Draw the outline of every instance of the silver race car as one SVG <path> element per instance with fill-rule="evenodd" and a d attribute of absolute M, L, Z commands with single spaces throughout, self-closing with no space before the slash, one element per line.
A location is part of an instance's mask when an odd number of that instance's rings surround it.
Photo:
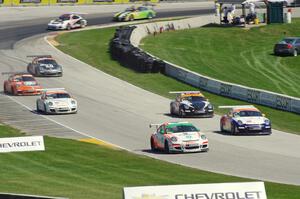
<path fill-rule="evenodd" d="M 70 96 L 63 88 L 55 88 L 53 89 L 42 89 L 42 94 L 40 98 L 36 100 L 36 106 L 37 112 L 42 112 L 45 114 L 58 114 L 73 113 L 77 113 L 78 108 L 77 107 L 77 101 Z"/>
<path fill-rule="evenodd" d="M 27 71 L 31 74 L 35 76 L 62 76 L 63 74 L 62 66 L 58 64 L 57 63 L 51 55 L 34 55 L 32 56 L 26 56 L 29 57 L 33 57 L 33 58 L 32 62 L 28 64 L 27 69 Z"/>
<path fill-rule="evenodd" d="M 70 14 L 64 14 L 59 17 L 59 18 L 49 21 L 47 29 L 50 30 L 70 30 L 76 28 L 85 28 L 83 27 L 87 26 L 87 20 L 86 20 L 81 16 L 79 14 L 73 13 L 68 13 Z"/>

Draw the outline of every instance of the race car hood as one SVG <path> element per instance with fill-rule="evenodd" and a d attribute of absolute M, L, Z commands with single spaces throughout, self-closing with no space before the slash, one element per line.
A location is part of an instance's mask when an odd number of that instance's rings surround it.
<path fill-rule="evenodd" d="M 264 124 L 265 122 L 265 120 L 268 120 L 264 117 L 239 117 L 234 119 L 237 121 L 242 121 L 243 124 Z"/>
<path fill-rule="evenodd" d="M 28 86 L 36 86 L 37 84 L 37 82 L 33 81 L 25 81 L 24 80 L 23 85 Z"/>
<path fill-rule="evenodd" d="M 74 99 L 70 98 L 61 98 L 59 99 L 49 99 L 46 101 L 51 102 L 52 102 L 55 107 L 71 106 L 72 102 L 71 104 L 71 101 L 75 101 Z"/>
<path fill-rule="evenodd" d="M 49 24 L 53 25 L 64 24 L 64 23 L 65 22 L 60 19 L 54 19 L 56 20 L 51 20 Z"/>
<path fill-rule="evenodd" d="M 181 102 L 181 104 L 185 104 L 186 105 L 191 106 L 198 109 L 202 109 L 208 105 L 210 103 L 207 101 L 200 101 L 192 102 L 185 100 Z"/>
<path fill-rule="evenodd" d="M 176 133 L 172 134 L 171 138 L 173 136 L 177 138 L 179 142 L 180 141 L 192 141 L 199 140 L 200 138 L 198 132 L 185 132 L 181 133 Z"/>
<path fill-rule="evenodd" d="M 59 68 L 59 67 L 52 64 L 39 64 L 39 67 L 45 70 L 51 70 L 49 71 L 54 70 L 60 69 Z"/>

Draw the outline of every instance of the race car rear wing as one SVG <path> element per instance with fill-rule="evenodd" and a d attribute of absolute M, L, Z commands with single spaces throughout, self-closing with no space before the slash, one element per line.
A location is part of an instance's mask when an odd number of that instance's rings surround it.
<path fill-rule="evenodd" d="M 168 93 L 173 94 L 201 94 L 201 92 L 199 91 L 171 91 Z"/>
<path fill-rule="evenodd" d="M 176 124 L 174 123 L 179 124 L 183 123 L 181 124 L 188 123 L 190 122 L 183 121 L 181 122 L 167 122 L 159 124 L 149 124 L 149 128 L 152 128 L 154 126 L 157 128 L 162 125 L 165 124 Z"/>
<path fill-rule="evenodd" d="M 163 124 L 149 124 L 149 128 L 152 128 L 154 125 L 156 128 L 156 129 Z"/>
<path fill-rule="evenodd" d="M 26 57 L 31 58 L 31 57 L 34 58 L 52 58 L 52 56 L 50 55 L 29 55 Z"/>
<path fill-rule="evenodd" d="M 44 92 L 49 91 L 54 91 L 65 90 L 65 88 L 49 88 L 45 89 L 36 89 L 36 90 Z"/>
<path fill-rule="evenodd" d="M 223 109 L 239 108 L 256 108 L 252 105 L 235 105 L 233 106 L 218 106 L 218 108 Z"/>
<path fill-rule="evenodd" d="M 5 75 L 22 75 L 26 74 L 27 75 L 28 74 L 29 75 L 31 74 L 26 71 L 17 71 L 15 72 L 3 72 L 0 74 Z"/>

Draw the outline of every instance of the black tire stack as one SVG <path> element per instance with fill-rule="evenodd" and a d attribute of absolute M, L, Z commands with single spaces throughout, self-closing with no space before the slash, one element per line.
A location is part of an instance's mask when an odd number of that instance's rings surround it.
<path fill-rule="evenodd" d="M 124 66 L 132 69 L 138 72 L 145 73 L 164 73 L 165 67 L 165 62 L 159 59 L 157 59 L 144 52 L 138 48 L 133 46 L 130 41 L 130 39 L 132 32 L 137 26 L 127 26 L 125 27 L 121 27 L 116 30 L 114 37 L 111 41 L 110 46 L 110 51 L 112 58 L 120 62 Z"/>

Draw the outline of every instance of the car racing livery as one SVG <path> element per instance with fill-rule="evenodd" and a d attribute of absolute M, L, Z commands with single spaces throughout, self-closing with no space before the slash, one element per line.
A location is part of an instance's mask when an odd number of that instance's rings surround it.
<path fill-rule="evenodd" d="M 6 73 L 1 73 L 4 74 L 10 74 L 10 77 L 9 75 L 8 80 L 4 81 L 4 87 L 3 89 L 5 94 L 20 95 L 39 95 L 41 92 L 42 87 L 40 85 L 32 75 L 27 73 L 21 72 L 8 72 Z"/>
<path fill-rule="evenodd" d="M 113 19 L 116 21 L 132 21 L 138 19 L 150 19 L 156 16 L 156 12 L 153 9 L 146 6 L 141 6 L 136 8 L 133 6 L 131 7 L 126 9 L 125 11 L 119 12 L 115 14 Z"/>
<path fill-rule="evenodd" d="M 36 102 L 36 106 L 37 112 L 42 112 L 46 114 L 58 114 L 73 113 L 77 113 L 77 101 L 70 96 L 63 88 L 55 88 L 53 89 L 43 89 L 43 91 L 41 96 Z"/>
<path fill-rule="evenodd" d="M 156 131 L 151 135 L 150 142 L 152 151 L 161 150 L 165 151 L 166 153 L 177 152 L 199 152 L 203 151 L 205 152 L 209 150 L 208 140 L 206 136 L 198 129 L 192 124 L 188 122 L 170 122 L 172 123 L 154 124 L 150 124 L 150 127 L 156 126 Z"/>
<path fill-rule="evenodd" d="M 51 55 L 37 55 L 35 56 L 26 56 L 29 57 L 33 57 L 33 58 L 32 62 L 28 64 L 27 68 L 28 72 L 35 76 L 62 76 L 63 73 L 62 68 L 53 58 Z"/>
<path fill-rule="evenodd" d="M 50 30 L 68 30 L 76 28 L 82 28 L 86 26 L 87 24 L 87 20 L 86 20 L 82 17 L 79 15 L 75 13 L 68 13 L 70 14 L 64 14 L 59 17 L 59 18 L 49 21 L 47 29 Z"/>
<path fill-rule="evenodd" d="M 212 104 L 205 98 L 201 92 L 197 91 L 177 91 L 175 92 L 168 92 L 170 93 L 177 94 L 177 96 L 174 101 L 173 100 L 170 104 L 170 114 L 173 115 L 178 115 L 179 117 L 190 116 L 192 116 L 213 117 L 214 113 L 214 108 Z"/>
<path fill-rule="evenodd" d="M 271 123 L 269 119 L 264 116 L 258 109 L 251 105 L 242 105 L 240 106 L 221 106 L 218 108 L 229 108 L 230 110 L 227 114 L 222 116 L 220 120 L 220 128 L 221 132 L 229 132 L 233 135 L 246 134 L 267 134 L 265 135 L 271 134 Z"/>

